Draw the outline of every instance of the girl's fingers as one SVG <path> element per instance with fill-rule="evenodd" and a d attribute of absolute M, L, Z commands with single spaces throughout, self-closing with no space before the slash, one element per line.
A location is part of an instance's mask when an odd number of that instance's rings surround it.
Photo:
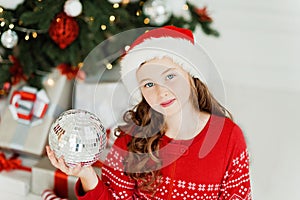
<path fill-rule="evenodd" d="M 47 144 L 46 149 L 47 154 L 48 156 L 51 152 L 51 150 L 49 146 Z"/>
<path fill-rule="evenodd" d="M 54 153 L 50 148 L 49 146 L 46 146 L 46 149 L 48 157 L 51 163 L 54 167 L 58 168 L 59 164 L 58 166 L 58 161 Z"/>
<path fill-rule="evenodd" d="M 69 172 L 69 167 L 67 167 L 67 165 L 65 163 L 63 156 L 61 156 L 58 160 L 59 169 L 65 173 L 68 174 Z"/>
<path fill-rule="evenodd" d="M 48 157 L 49 155 L 52 156 L 54 155 L 54 153 L 50 148 L 49 146 L 46 146 L 46 150 Z"/>
<path fill-rule="evenodd" d="M 50 161 L 53 166 L 59 169 L 63 172 L 69 175 L 75 175 L 79 173 L 81 169 L 81 164 L 75 165 L 77 166 L 73 168 L 69 168 L 66 164 L 63 156 L 62 156 L 59 158 L 56 157 L 54 153 L 55 152 L 51 150 L 49 146 L 46 146 L 46 150 L 48 157 Z"/>

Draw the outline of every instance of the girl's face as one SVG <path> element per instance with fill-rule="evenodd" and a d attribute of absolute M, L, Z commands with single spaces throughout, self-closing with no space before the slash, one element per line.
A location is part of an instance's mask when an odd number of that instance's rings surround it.
<path fill-rule="evenodd" d="M 191 88 L 189 78 L 189 74 L 181 68 L 181 66 L 175 63 L 169 58 L 165 57 L 159 59 L 154 59 L 143 64 L 137 71 L 137 78 L 142 94 L 149 105 L 155 110 L 166 116 L 169 116 L 176 113 L 189 103 L 191 103 L 190 98 L 191 92 Z"/>

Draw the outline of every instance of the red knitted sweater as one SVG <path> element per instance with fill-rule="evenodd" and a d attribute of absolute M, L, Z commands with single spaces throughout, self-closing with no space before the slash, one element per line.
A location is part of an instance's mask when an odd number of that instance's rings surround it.
<path fill-rule="evenodd" d="M 249 159 L 245 141 L 243 134 L 240 128 L 230 120 L 212 115 L 203 130 L 192 140 L 173 140 L 164 135 L 161 141 L 161 157 L 163 161 L 163 167 L 161 170 L 162 177 L 160 180 L 154 196 L 144 191 L 137 189 L 136 183 L 123 173 L 123 166 L 122 161 L 126 153 L 126 146 L 132 136 L 126 135 L 118 138 L 115 142 L 114 146 L 108 155 L 102 170 L 102 182 L 100 179 L 96 188 L 86 193 L 83 192 L 82 186 L 80 180 L 77 181 L 75 188 L 78 200 L 122 199 L 157 199 L 161 200 L 170 199 L 192 199 L 247 200 L 251 200 L 251 193 L 249 173 Z"/>

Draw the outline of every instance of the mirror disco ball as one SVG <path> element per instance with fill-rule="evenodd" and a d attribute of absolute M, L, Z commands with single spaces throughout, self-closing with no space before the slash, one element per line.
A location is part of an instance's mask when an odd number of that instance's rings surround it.
<path fill-rule="evenodd" d="M 79 162 L 83 166 L 89 166 L 98 160 L 99 160 L 100 154 L 106 146 L 106 133 L 103 125 L 99 118 L 95 115 L 87 111 L 83 110 L 76 109 L 72 109 L 64 112 L 54 121 L 50 128 L 49 137 L 49 146 L 54 152 L 57 158 L 63 156 L 65 161 L 66 165 L 70 167 L 75 167 Z"/>

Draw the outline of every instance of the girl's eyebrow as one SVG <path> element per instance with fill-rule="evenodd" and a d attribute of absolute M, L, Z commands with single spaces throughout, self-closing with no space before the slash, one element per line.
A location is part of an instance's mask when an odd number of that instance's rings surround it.
<path fill-rule="evenodd" d="M 176 70 L 176 68 L 169 68 L 167 69 L 160 74 L 163 75 L 171 71 Z M 152 80 L 149 78 L 145 78 L 139 81 L 139 83 L 141 83 L 145 81 Z"/>
<path fill-rule="evenodd" d="M 170 68 L 166 70 L 161 73 L 163 75 L 169 72 L 170 71 L 174 71 L 178 68 Z"/>
<path fill-rule="evenodd" d="M 139 83 L 142 83 L 148 80 L 151 80 L 148 78 L 146 78 L 141 80 L 140 79 Z"/>

